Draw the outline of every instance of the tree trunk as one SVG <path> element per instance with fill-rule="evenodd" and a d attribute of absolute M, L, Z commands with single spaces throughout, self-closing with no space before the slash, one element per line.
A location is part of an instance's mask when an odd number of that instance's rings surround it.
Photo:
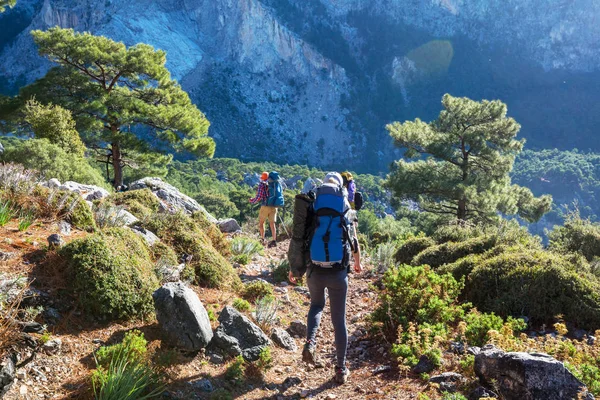
<path fill-rule="evenodd" d="M 118 143 L 111 143 L 112 151 L 112 161 L 114 173 L 114 182 L 113 187 L 116 189 L 123 184 L 122 158 L 120 147 Z"/>
<path fill-rule="evenodd" d="M 459 221 L 466 221 L 466 207 L 467 203 L 465 198 L 458 200 L 457 217 Z"/>

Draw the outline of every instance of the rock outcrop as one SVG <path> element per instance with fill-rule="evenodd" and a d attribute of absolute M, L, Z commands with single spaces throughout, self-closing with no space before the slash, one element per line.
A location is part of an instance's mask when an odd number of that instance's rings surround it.
<path fill-rule="evenodd" d="M 211 223 L 218 223 L 217 219 L 207 212 L 206 209 L 195 200 L 181 192 L 173 186 L 156 177 L 146 177 L 130 184 L 129 190 L 138 190 L 147 188 L 151 190 L 154 195 L 158 198 L 165 209 L 169 211 L 175 211 L 180 210 L 190 214 L 197 212 L 202 212 L 208 219 Z"/>
<path fill-rule="evenodd" d="M 270 344 L 269 339 L 259 327 L 234 308 L 227 305 L 221 312 L 219 319 L 220 325 L 215 331 L 213 339 L 211 343 L 211 347 L 218 349 L 228 355 L 233 356 L 242 355 L 245 360 L 250 361 L 255 361 L 259 359 L 260 352 Z"/>
<path fill-rule="evenodd" d="M 561 362 L 546 354 L 515 352 L 507 353 L 491 345 L 487 345 L 475 357 L 474 369 L 477 376 L 486 384 L 491 385 L 498 390 L 498 394 L 507 399 L 536 400 L 586 399 L 593 400 L 593 396 L 587 393 L 587 387 L 571 374 Z"/>
<path fill-rule="evenodd" d="M 188 351 L 198 351 L 207 346 L 213 338 L 213 334 L 208 315 L 204 307 L 195 292 L 184 284 L 180 283 L 167 283 L 153 293 L 153 297 L 157 319 L 167 342 L 176 347 Z"/>

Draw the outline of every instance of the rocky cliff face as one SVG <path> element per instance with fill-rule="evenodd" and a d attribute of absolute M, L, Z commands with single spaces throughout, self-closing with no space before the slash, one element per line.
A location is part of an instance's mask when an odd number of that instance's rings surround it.
<path fill-rule="evenodd" d="M 107 0 L 101 3 L 88 0 L 20 0 L 17 7 L 0 17 L 0 26 L 6 27 L 0 34 L 0 83 L 7 92 L 44 74 L 49 64 L 38 57 L 28 32 L 57 25 L 102 34 L 127 43 L 146 42 L 168 51 L 168 67 L 212 122 L 211 132 L 218 144 L 218 154 L 246 159 L 267 159 L 282 162 L 305 162 L 326 167 L 345 166 L 372 170 L 383 169 L 393 155 L 384 127 L 385 122 L 420 117 L 428 120 L 438 114 L 441 95 L 446 92 L 478 98 L 500 98 L 509 103 L 509 111 L 524 125 L 523 133 L 535 147 L 600 148 L 600 140 L 594 133 L 600 117 L 577 104 L 593 102 L 598 96 L 597 77 L 600 64 L 600 4 L 592 0 L 557 1 L 553 0 L 428 0 L 219 0 Z"/>

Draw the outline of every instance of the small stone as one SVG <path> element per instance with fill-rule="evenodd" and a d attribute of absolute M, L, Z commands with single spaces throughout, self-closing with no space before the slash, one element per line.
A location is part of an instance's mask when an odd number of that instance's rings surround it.
<path fill-rule="evenodd" d="M 309 390 L 305 389 L 303 389 L 302 391 L 301 389 L 300 396 L 302 398 L 306 398 L 308 397 L 310 393 Z"/>
<path fill-rule="evenodd" d="M 428 373 L 434 370 L 436 367 L 433 363 L 426 355 L 422 355 L 420 358 L 418 363 L 413 368 L 413 372 L 417 374 Z"/>
<path fill-rule="evenodd" d="M 450 351 L 455 354 L 461 355 L 465 353 L 465 347 L 464 343 L 460 342 L 456 342 L 452 341 L 454 342 L 450 342 Z"/>
<path fill-rule="evenodd" d="M 307 332 L 307 328 L 306 324 L 299 320 L 294 320 L 296 321 L 291 322 L 290 326 L 288 327 L 287 332 L 291 335 L 295 337 L 301 338 L 306 337 Z"/>
<path fill-rule="evenodd" d="M 195 388 L 201 390 L 205 392 L 211 392 L 215 389 L 209 379 L 204 378 L 206 379 L 202 379 L 190 382 L 189 384 Z"/>
<path fill-rule="evenodd" d="M 224 362 L 224 357 L 221 355 L 215 352 L 211 352 L 209 355 L 209 361 L 214 364 L 217 365 L 223 364 Z"/>
<path fill-rule="evenodd" d="M 65 242 L 59 234 L 53 234 L 47 237 L 47 239 L 50 250 L 51 249 L 59 248 L 63 246 Z"/>
<path fill-rule="evenodd" d="M 289 351 L 297 351 L 297 346 L 294 340 L 287 331 L 280 328 L 274 328 L 271 334 L 271 338 L 275 344 Z"/>
<path fill-rule="evenodd" d="M 47 184 L 48 188 L 53 189 L 57 188 L 61 186 L 61 182 L 56 178 L 51 178 L 53 179 L 48 180 Z"/>
<path fill-rule="evenodd" d="M 477 355 L 481 352 L 481 348 L 476 346 L 470 346 L 472 347 L 468 347 L 467 352 L 472 355 L 476 356 Z"/>
<path fill-rule="evenodd" d="M 590 334 L 587 338 L 587 344 L 591 346 L 595 344 L 595 340 L 596 340 L 595 336 L 591 335 Z"/>
<path fill-rule="evenodd" d="M 337 396 L 333 394 L 329 394 L 324 398 L 329 399 L 336 399 L 337 397 Z"/>
<path fill-rule="evenodd" d="M 26 395 L 28 391 L 28 387 L 25 385 L 21 385 L 19 391 L 19 392 L 21 396 L 25 396 Z"/>
<path fill-rule="evenodd" d="M 71 233 L 72 225 L 65 221 L 60 221 L 59 224 L 59 228 L 60 234 L 67 236 L 69 236 Z"/>
<path fill-rule="evenodd" d="M 49 354 L 54 354 L 60 352 L 60 351 L 62 347 L 62 343 L 61 339 L 57 338 L 56 339 L 52 339 L 45 343 L 43 346 L 44 351 Z"/>
<path fill-rule="evenodd" d="M 27 375 L 26 371 L 22 369 L 16 372 L 16 378 L 20 380 L 25 380 Z"/>
<path fill-rule="evenodd" d="M 379 374 L 391 371 L 393 367 L 389 366 L 379 366 L 372 370 L 373 375 L 374 374 Z"/>

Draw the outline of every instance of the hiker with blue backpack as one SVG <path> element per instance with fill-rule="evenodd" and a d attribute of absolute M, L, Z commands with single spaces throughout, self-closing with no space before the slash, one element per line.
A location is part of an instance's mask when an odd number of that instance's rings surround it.
<path fill-rule="evenodd" d="M 293 283 L 307 272 L 307 284 L 310 293 L 311 303 L 307 319 L 307 340 L 302 353 L 303 361 L 316 365 L 320 364 L 316 357 L 316 334 L 319 327 L 326 299 L 325 290 L 326 288 L 330 303 L 331 318 L 334 329 L 337 362 L 335 372 L 335 381 L 341 384 L 346 382 L 350 373 L 346 365 L 347 336 L 346 317 L 346 301 L 351 260 L 354 265 L 354 271 L 359 274 L 362 270 L 359 245 L 353 223 L 348 217 L 348 213 L 351 209 L 341 175 L 331 171 L 326 176 L 323 184 L 313 191 L 296 196 L 292 234 L 288 256 L 290 267 L 289 280 Z"/>
<path fill-rule="evenodd" d="M 265 243 L 265 231 L 264 224 L 268 218 L 270 225 L 272 240 L 267 246 L 274 247 L 277 243 L 276 224 L 277 212 L 278 208 L 283 207 L 284 203 L 283 191 L 279 175 L 275 170 L 269 173 L 263 171 L 259 184 L 256 197 L 248 201 L 254 204 L 260 202 L 261 206 L 259 213 L 259 230 L 261 237 L 261 241 Z"/>

